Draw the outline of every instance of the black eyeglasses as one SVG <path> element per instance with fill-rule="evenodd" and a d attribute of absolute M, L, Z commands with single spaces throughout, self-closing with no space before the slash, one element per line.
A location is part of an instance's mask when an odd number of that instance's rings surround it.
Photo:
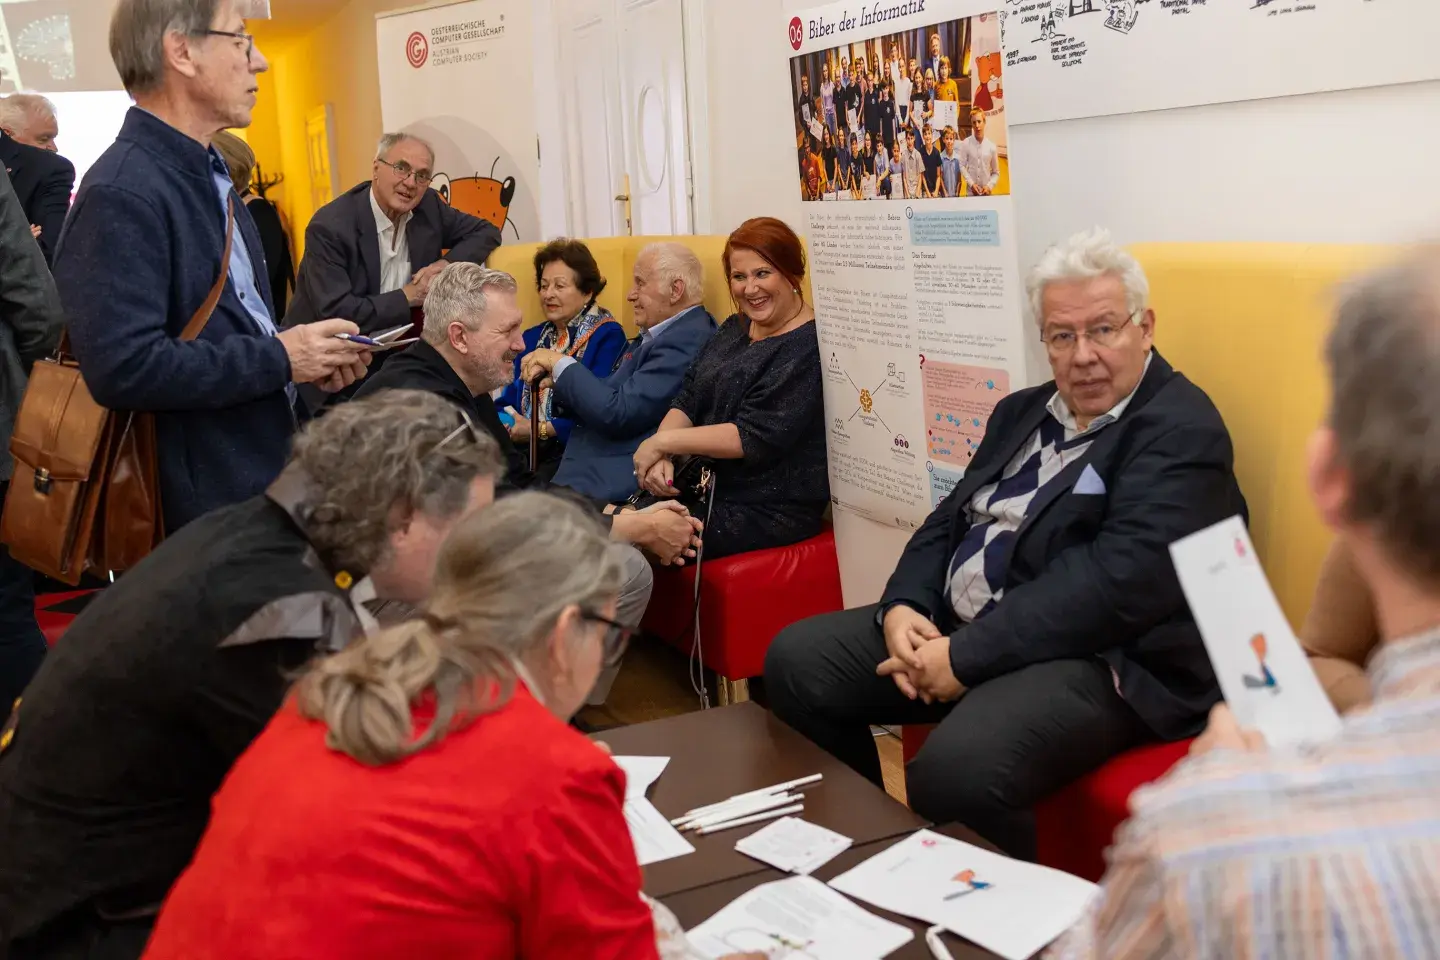
<path fill-rule="evenodd" d="M 401 182 L 413 177 L 417 186 L 426 187 L 433 181 L 434 177 L 430 172 L 414 170 L 406 161 L 394 163 L 380 159 L 378 161 L 393 170 Z"/>
<path fill-rule="evenodd" d="M 609 668 L 618 666 L 622 659 L 632 634 L 632 630 L 611 619 L 592 611 L 582 610 L 580 615 L 584 620 L 605 625 L 607 629 L 603 639 L 602 654 L 602 667 Z"/>
<path fill-rule="evenodd" d="M 254 36 L 243 32 L 239 32 L 212 30 L 200 31 L 201 35 L 226 37 L 232 39 L 245 41 L 245 49 L 247 61 L 252 57 L 254 49 Z"/>

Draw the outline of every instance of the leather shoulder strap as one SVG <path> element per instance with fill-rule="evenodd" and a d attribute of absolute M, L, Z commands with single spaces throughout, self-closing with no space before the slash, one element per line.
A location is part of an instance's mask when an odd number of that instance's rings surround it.
<path fill-rule="evenodd" d="M 234 196 L 233 191 L 227 201 L 227 228 L 219 273 L 206 299 L 193 315 L 181 333 L 179 339 L 186 341 L 194 340 L 206 326 L 224 290 L 228 277 L 235 225 Z"/>

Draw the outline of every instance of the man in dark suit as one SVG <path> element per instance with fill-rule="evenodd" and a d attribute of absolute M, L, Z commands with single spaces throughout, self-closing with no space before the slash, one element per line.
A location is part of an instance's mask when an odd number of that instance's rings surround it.
<path fill-rule="evenodd" d="M 5 167 L 47 263 L 51 262 L 69 206 L 76 176 L 73 164 L 55 152 L 55 117 L 53 107 L 46 98 L 28 94 L 15 94 L 0 101 L 0 161 Z"/>
<path fill-rule="evenodd" d="M 1167 552 L 1174 541 L 1246 509 L 1233 473 L 1233 451 L 1227 429 L 1209 398 L 1153 350 L 1154 312 L 1147 308 L 1148 285 L 1137 261 L 1095 230 L 1049 250 L 1030 278 L 1029 293 L 1056 379 L 1006 397 L 996 406 L 963 479 L 912 537 L 878 605 L 812 618 L 782 632 L 768 652 L 764 686 L 776 715 L 877 783 L 882 780 L 869 724 L 940 724 L 907 770 L 908 799 L 915 811 L 937 822 L 960 821 L 1015 856 L 1034 857 L 1033 804 L 1138 742 L 1195 735 L 1220 694 Z"/>
<path fill-rule="evenodd" d="M 13 467 L 8 444 L 33 362 L 52 352 L 58 343 L 64 322 L 55 283 L 30 236 L 29 223 L 4 173 L 0 171 L 0 503 L 4 498 Z M 4 546 L 0 544 L 0 712 L 6 712 L 39 666 L 46 649 L 46 643 L 34 617 L 33 572 L 12 558 Z"/>
<path fill-rule="evenodd" d="M 629 298 L 641 335 L 631 342 L 614 373 L 601 379 L 572 358 L 553 350 L 535 350 L 525 358 L 522 375 L 529 382 L 539 375 L 553 376 L 556 399 L 576 422 L 553 482 L 605 502 L 620 502 L 637 490 L 633 456 L 640 443 L 655 431 L 684 382 L 686 372 L 715 331 L 715 321 L 702 304 L 703 268 L 695 254 L 681 243 L 668 242 L 648 245 L 637 255 Z"/>
<path fill-rule="evenodd" d="M 351 319 L 367 334 L 410 322 L 412 307 L 423 306 L 431 281 L 449 262 L 483 263 L 502 240 L 496 226 L 448 206 L 429 186 L 433 178 L 434 154 L 427 142 L 403 133 L 382 136 L 373 166 L 374 179 L 358 185 L 315 212 L 306 230 L 306 244 L 296 283 L 296 293 L 284 321 L 286 327 L 332 317 Z"/>

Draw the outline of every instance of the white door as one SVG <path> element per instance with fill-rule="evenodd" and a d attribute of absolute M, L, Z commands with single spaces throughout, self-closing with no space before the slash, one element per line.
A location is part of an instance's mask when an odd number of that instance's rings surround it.
<path fill-rule="evenodd" d="M 686 90 L 684 19 L 681 0 L 620 0 L 620 53 L 626 156 L 634 235 L 674 235 L 691 233 L 691 185 L 688 140 L 689 123 Z"/>
<path fill-rule="evenodd" d="M 565 166 L 570 233 L 582 237 L 691 233 L 692 223 L 683 0 L 558 0 L 555 7 L 561 106 L 566 156 Z"/>
<path fill-rule="evenodd" d="M 557 4 L 555 21 L 559 35 L 560 94 L 566 156 L 566 177 L 571 235 L 583 237 L 615 236 L 625 234 L 624 207 L 614 199 L 622 192 L 624 177 L 624 139 L 621 117 L 617 27 L 613 0 L 566 0 Z"/>

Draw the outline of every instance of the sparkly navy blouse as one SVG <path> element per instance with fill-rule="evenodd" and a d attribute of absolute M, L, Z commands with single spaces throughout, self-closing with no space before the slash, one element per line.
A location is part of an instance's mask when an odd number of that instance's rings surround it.
<path fill-rule="evenodd" d="M 737 314 L 727 320 L 694 363 L 674 404 L 696 427 L 732 422 L 739 431 L 744 458 L 716 461 L 716 502 L 704 539 L 707 558 L 794 543 L 820 533 L 829 497 L 820 352 L 813 321 L 784 334 L 753 342 L 749 339 L 750 319 Z"/>

